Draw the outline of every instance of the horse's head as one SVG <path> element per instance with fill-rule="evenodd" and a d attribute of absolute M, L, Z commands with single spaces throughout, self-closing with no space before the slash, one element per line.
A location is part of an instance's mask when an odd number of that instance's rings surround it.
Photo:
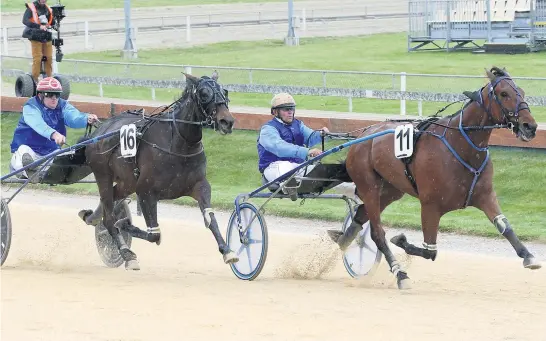
<path fill-rule="evenodd" d="M 489 88 L 487 91 L 490 102 L 488 112 L 494 122 L 509 125 L 518 138 L 527 142 L 533 139 L 536 133 L 537 124 L 532 115 L 529 106 L 524 100 L 525 93 L 523 89 L 517 87 L 506 70 L 493 67 L 490 71 L 486 69 L 486 73 L 490 81 Z"/>
<path fill-rule="evenodd" d="M 215 71 L 211 77 L 204 76 L 199 78 L 184 73 L 187 82 L 186 89 L 190 90 L 192 97 L 196 102 L 203 115 L 205 120 L 214 125 L 214 128 L 223 134 L 228 134 L 232 132 L 232 128 L 235 120 L 228 108 L 229 99 L 227 90 L 223 89 L 221 85 L 217 82 L 219 74 Z"/>

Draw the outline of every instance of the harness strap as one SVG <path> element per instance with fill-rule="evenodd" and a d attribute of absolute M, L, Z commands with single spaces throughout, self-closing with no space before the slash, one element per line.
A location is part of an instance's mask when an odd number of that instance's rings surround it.
<path fill-rule="evenodd" d="M 412 174 L 409 168 L 409 164 L 411 163 L 411 159 L 410 158 L 409 162 L 404 161 L 405 167 L 405 172 L 404 170 L 406 177 L 407 177 L 416 193 L 419 194 L 415 179 Z"/>
<path fill-rule="evenodd" d="M 202 144 L 200 141 L 200 150 L 197 152 L 189 154 L 181 154 L 170 151 L 157 145 L 146 140 L 141 138 L 141 141 L 144 142 L 152 147 L 160 150 L 169 154 L 174 155 L 180 157 L 192 157 L 200 154 L 204 152 L 204 149 Z"/>

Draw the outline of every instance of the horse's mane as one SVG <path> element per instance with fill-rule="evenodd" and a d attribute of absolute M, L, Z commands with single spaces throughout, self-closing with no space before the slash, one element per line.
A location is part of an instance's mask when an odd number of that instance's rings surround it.
<path fill-rule="evenodd" d="M 493 66 L 490 70 L 491 73 L 496 77 L 510 77 L 510 76 L 506 70 Z M 477 99 L 473 98 L 475 96 L 469 96 L 470 100 L 465 103 L 463 107 L 452 114 L 443 117 L 449 119 L 453 118 L 459 114 L 461 110 L 463 110 L 468 107 L 471 103 L 475 102 L 476 100 Z M 483 87 L 481 89 L 475 92 L 474 95 L 478 92 L 482 91 Z"/>
<path fill-rule="evenodd" d="M 501 69 L 495 66 L 494 66 L 489 70 L 497 77 L 511 77 L 505 69 Z"/>

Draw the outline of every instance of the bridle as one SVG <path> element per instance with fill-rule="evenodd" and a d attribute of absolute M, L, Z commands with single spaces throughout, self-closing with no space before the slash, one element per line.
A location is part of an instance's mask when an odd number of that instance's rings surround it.
<path fill-rule="evenodd" d="M 495 80 L 489 83 L 488 99 L 489 105 L 486 107 L 480 90 L 480 101 L 478 102 L 485 110 L 491 122 L 495 122 L 492 112 L 492 106 L 493 100 L 497 103 L 501 110 L 501 119 L 500 126 L 510 128 L 516 133 L 519 126 L 519 111 L 526 110 L 530 111 L 528 104 L 524 101 L 522 96 L 512 79 L 508 76 L 500 76 L 495 78 Z M 516 108 L 512 111 L 504 106 L 495 91 L 496 87 L 504 80 L 516 93 Z"/>

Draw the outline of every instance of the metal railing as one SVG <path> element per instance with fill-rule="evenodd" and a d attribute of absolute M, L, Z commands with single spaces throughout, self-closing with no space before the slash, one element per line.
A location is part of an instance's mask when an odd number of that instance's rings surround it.
<path fill-rule="evenodd" d="M 332 96 L 348 98 L 350 111 L 352 111 L 352 98 L 374 98 L 400 100 L 400 114 L 406 114 L 406 100 L 441 102 L 447 102 L 464 98 L 462 91 L 475 90 L 486 84 L 486 76 L 405 73 L 320 70 L 261 68 L 190 65 L 153 64 L 122 62 L 112 62 L 64 59 L 59 71 L 73 82 L 78 83 L 96 84 L 104 96 L 103 85 L 131 86 L 152 88 L 152 97 L 156 88 L 183 88 L 185 84 L 182 72 L 195 75 L 209 75 L 216 69 L 219 73 L 221 82 L 230 91 L 248 93 L 272 93 L 284 91 L 299 95 Z M 526 90 L 526 99 L 530 105 L 546 106 L 546 78 L 536 77 L 513 77 L 519 86 Z M 13 77 L 30 69 L 31 58 L 2 56 L 2 75 Z"/>

